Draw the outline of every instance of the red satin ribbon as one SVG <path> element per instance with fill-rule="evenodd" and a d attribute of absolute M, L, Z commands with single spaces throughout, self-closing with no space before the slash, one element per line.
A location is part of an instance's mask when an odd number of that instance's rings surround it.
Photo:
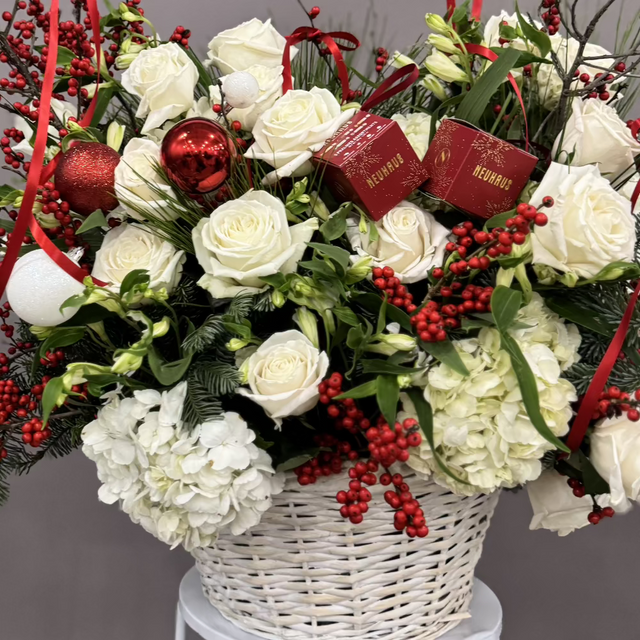
<path fill-rule="evenodd" d="M 361 107 L 363 111 L 368 111 L 384 101 L 403 91 L 415 83 L 419 76 L 419 68 L 414 64 L 410 64 L 397 69 L 393 74 L 383 81 Z"/>
<path fill-rule="evenodd" d="M 573 452 L 579 448 L 586 434 L 602 392 L 621 351 L 629 328 L 636 303 L 640 294 L 640 284 L 639 282 L 629 301 L 626 311 L 610 345 L 589 386 L 573 424 L 566 444 Z"/>
<path fill-rule="evenodd" d="M 325 44 L 336 62 L 336 67 L 342 87 L 342 102 L 348 102 L 350 93 L 349 78 L 349 72 L 342 55 L 341 51 L 355 51 L 360 45 L 359 39 L 347 32 L 335 32 L 325 33 L 313 27 L 298 27 L 290 36 L 286 37 L 286 42 L 283 54 L 283 94 L 294 88 L 291 67 L 291 58 L 290 51 L 291 47 L 306 40 L 312 40 L 321 42 Z M 349 42 L 352 46 L 336 42 L 335 38 Z"/>
<path fill-rule="evenodd" d="M 630 121 L 628 124 L 629 129 L 630 129 L 634 139 L 637 139 L 640 132 L 640 118 L 639 118 L 634 121 Z"/>
<path fill-rule="evenodd" d="M 522 109 L 525 128 L 525 140 L 526 144 L 525 149 L 528 152 L 530 144 L 529 141 L 529 129 L 523 97 L 515 79 L 510 72 L 507 77 L 515 92 Z M 498 55 L 490 49 L 481 45 L 471 44 L 466 44 L 465 47 L 468 52 L 485 58 L 493 62 L 498 59 Z M 460 45 L 457 46 L 462 49 Z"/>
<path fill-rule="evenodd" d="M 475 21 L 480 22 L 483 5 L 483 0 L 473 0 L 471 15 Z M 453 13 L 456 8 L 456 0 L 447 0 L 447 19 L 449 19 Z"/>
<path fill-rule="evenodd" d="M 635 209 L 636 203 L 637 203 L 640 197 L 640 179 L 639 179 L 638 183 L 637 183 L 631 198 L 632 208 L 632 213 Z"/>
<path fill-rule="evenodd" d="M 48 181 L 54 173 L 60 158 L 60 153 L 44 167 L 49 121 L 45 114 L 50 114 L 50 108 L 57 61 L 58 39 L 59 0 L 52 0 L 50 12 L 49 49 L 41 93 L 39 110 L 42 117 L 38 119 L 34 149 L 22 202 L 13 232 L 7 246 L 6 253 L 0 267 L 0 297 L 4 292 L 17 259 L 28 227 L 35 241 L 58 266 L 75 279 L 82 282 L 87 274 L 53 243 L 40 226 L 33 215 L 33 208 L 39 185 Z M 100 79 L 101 50 L 100 45 L 100 19 L 96 0 L 89 0 L 88 7 L 92 26 L 94 46 L 96 50 L 97 68 L 97 86 Z M 98 85 L 94 97 L 85 115 L 79 124 L 84 128 L 90 125 L 96 109 L 98 90 Z M 103 282 L 93 279 L 98 286 L 105 286 Z"/>

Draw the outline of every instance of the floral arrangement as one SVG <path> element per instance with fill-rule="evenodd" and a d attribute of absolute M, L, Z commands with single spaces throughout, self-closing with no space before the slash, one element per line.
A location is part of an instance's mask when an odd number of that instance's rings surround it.
<path fill-rule="evenodd" d="M 80 446 L 97 467 L 102 502 L 119 504 L 132 519 L 161 540 L 190 549 L 212 545 L 222 531 L 237 535 L 258 524 L 290 472 L 306 486 L 335 474 L 345 477 L 335 509 L 354 526 L 366 519 L 372 484 L 384 484 L 390 526 L 415 538 L 429 535 L 425 511 L 411 491 L 412 474 L 425 476 L 463 496 L 528 485 L 535 514 L 532 526 L 566 532 L 626 510 L 638 497 L 640 390 L 637 217 L 640 120 L 624 121 L 637 93 L 640 40 L 637 18 L 620 37 L 615 53 L 591 43 L 594 28 L 615 0 L 608 0 L 583 29 L 575 22 L 577 0 L 566 10 L 555 0 L 543 0 L 538 16 L 502 13 L 483 24 L 477 12 L 451 3 L 445 16 L 426 14 L 430 36 L 404 53 L 375 48 L 367 72 L 354 68 L 355 35 L 320 31 L 318 6 L 306 11 L 310 23 L 287 37 L 257 18 L 215 35 L 202 62 L 189 47 L 190 31 L 180 25 L 165 42 L 135 0 L 100 18 L 94 0 L 73 0 L 73 18 L 64 20 L 38 0 L 19 1 L 1 16 L 0 60 L 9 70 L 0 80 L 1 108 L 17 117 L 2 139 L 5 167 L 23 181 L 0 189 L 3 260 L 0 283 L 7 293 L 2 329 L 11 346 L 0 357 L 0 498 L 6 498 L 8 475 L 27 471 L 46 455 L 61 456 Z"/>

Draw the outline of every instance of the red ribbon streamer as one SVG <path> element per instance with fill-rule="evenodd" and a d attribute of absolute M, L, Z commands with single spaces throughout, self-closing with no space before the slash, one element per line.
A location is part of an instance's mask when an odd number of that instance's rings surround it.
<path fill-rule="evenodd" d="M 639 183 L 637 183 L 631 198 L 632 209 L 632 213 L 635 209 L 635 207 L 640 197 L 640 178 L 638 182 Z"/>
<path fill-rule="evenodd" d="M 60 158 L 60 153 L 44 168 L 49 121 L 45 114 L 49 115 L 57 60 L 58 38 L 59 0 L 53 0 L 50 11 L 49 50 L 40 99 L 40 117 L 37 124 L 34 149 L 22 202 L 13 232 L 7 246 L 6 253 L 0 267 L 0 296 L 4 294 L 9 278 L 18 259 L 23 239 L 28 228 L 36 242 L 57 265 L 76 280 L 82 282 L 87 274 L 53 243 L 40 226 L 33 215 L 33 208 L 39 185 L 48 181 L 54 173 Z M 100 40 L 100 19 L 96 0 L 89 0 L 88 6 L 92 27 L 97 63 L 97 84 L 95 96 L 80 124 L 83 128 L 90 125 L 96 109 L 100 72 L 101 57 Z M 98 286 L 105 286 L 103 282 L 93 279 Z"/>
<path fill-rule="evenodd" d="M 483 5 L 483 0 L 473 0 L 471 15 L 475 21 L 479 22 L 481 21 L 481 17 Z M 448 20 L 456 9 L 456 0 L 447 0 L 447 18 Z"/>
<path fill-rule="evenodd" d="M 382 82 L 368 99 L 364 103 L 361 108 L 364 111 L 368 111 L 384 101 L 403 91 L 412 85 L 419 78 L 419 68 L 414 64 L 410 64 L 397 69 L 394 73 Z"/>
<path fill-rule="evenodd" d="M 589 386 L 573 424 L 566 444 L 573 452 L 579 448 L 585 436 L 602 393 L 617 359 L 622 349 L 629 328 L 636 303 L 640 294 L 640 284 L 639 282 L 629 301 L 626 311 L 610 345 Z"/>
<path fill-rule="evenodd" d="M 640 118 L 639 118 L 634 121 L 632 121 L 628 122 L 628 126 L 631 131 L 632 135 L 635 139 L 637 139 L 640 132 Z"/>
<path fill-rule="evenodd" d="M 515 92 L 522 110 L 525 128 L 525 138 L 526 144 L 525 149 L 528 153 L 530 144 L 529 141 L 529 129 L 523 97 L 515 79 L 510 72 L 507 77 Z M 493 62 L 498 59 L 499 56 L 489 48 L 479 45 L 473 44 L 466 44 L 465 47 L 468 52 L 485 58 Z M 458 46 L 462 51 L 462 48 L 459 44 Z"/>
<path fill-rule="evenodd" d="M 359 39 L 347 32 L 335 32 L 325 33 L 313 27 L 298 27 L 290 36 L 286 37 L 286 42 L 283 54 L 283 95 L 293 88 L 293 81 L 291 67 L 291 58 L 290 51 L 291 47 L 304 41 L 309 40 L 324 43 L 335 60 L 338 73 L 342 88 L 342 102 L 348 102 L 350 93 L 349 78 L 349 72 L 342 55 L 341 51 L 355 51 L 360 45 Z M 349 42 L 352 46 L 336 42 L 335 38 Z"/>

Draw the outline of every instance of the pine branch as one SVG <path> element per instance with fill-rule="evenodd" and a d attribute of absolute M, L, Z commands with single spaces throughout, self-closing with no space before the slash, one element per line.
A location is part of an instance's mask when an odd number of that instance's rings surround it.
<path fill-rule="evenodd" d="M 200 353 L 214 346 L 226 337 L 226 333 L 223 321 L 220 316 L 210 315 L 198 329 L 186 337 L 182 344 L 182 348 L 186 351 L 191 351 Z"/>

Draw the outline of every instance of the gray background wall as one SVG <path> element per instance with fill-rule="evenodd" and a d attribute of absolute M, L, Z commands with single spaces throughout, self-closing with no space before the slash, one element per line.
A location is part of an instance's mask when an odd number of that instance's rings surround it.
<path fill-rule="evenodd" d="M 0 640 L 170 640 L 173 636 L 173 618 L 179 580 L 192 564 L 189 555 L 180 549 L 172 551 L 139 528 L 115 508 L 98 503 L 96 495 L 98 485 L 93 464 L 77 452 L 64 461 L 44 461 L 29 476 L 15 480 L 9 504 L 0 510 Z M 529 532 L 530 508 L 525 492 L 502 495 L 477 573 L 499 595 L 505 612 L 504 640 L 590 640 L 598 638 L 640 639 L 640 611 L 638 606 L 640 510 L 562 539 L 548 532 Z M 251 1 L 145 0 L 142 6 L 165 38 L 178 23 L 193 30 L 192 45 L 203 57 L 207 42 L 215 33 L 256 15 L 263 19 L 272 14 L 281 33 L 287 33 L 306 21 L 295 0 Z M 368 40 L 366 44 L 394 49 L 413 42 L 426 31 L 421 17 L 427 11 L 442 11 L 444 0 L 321 0 L 320 28 L 347 26 L 365 41 L 362 27 L 368 14 L 376 34 L 386 33 L 384 39 Z M 612 47 L 617 14 L 615 9 L 599 35 L 600 43 Z M 498 12 L 504 4 L 498 0 L 485 0 L 485 15 Z M 598 3 L 581 0 L 581 16 Z M 535 2 L 522 0 L 522 7 L 534 11 Z M 627 2 L 627 17 L 639 3 Z M 1 9 L 9 8 L 10 0 L 0 0 Z"/>

